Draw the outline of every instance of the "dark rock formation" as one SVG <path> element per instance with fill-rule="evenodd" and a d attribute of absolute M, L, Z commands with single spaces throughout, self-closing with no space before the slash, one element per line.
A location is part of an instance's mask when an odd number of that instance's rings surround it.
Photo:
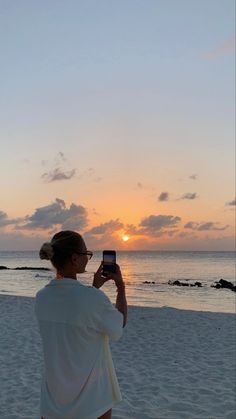
<path fill-rule="evenodd" d="M 29 270 L 46 271 L 50 271 L 51 269 L 44 267 L 23 267 L 9 268 L 5 266 L 0 266 L 0 270 Z"/>
<path fill-rule="evenodd" d="M 153 280 L 152 282 L 148 281 L 145 281 L 142 283 L 147 284 L 155 284 L 155 282 Z"/>
<path fill-rule="evenodd" d="M 236 292 L 236 286 L 234 285 L 230 282 L 223 279 L 220 279 L 219 281 L 214 284 L 216 285 L 211 285 L 211 287 L 218 289 L 223 289 L 221 288 L 229 289 L 235 292 Z"/>
<path fill-rule="evenodd" d="M 14 268 L 14 270 L 37 270 L 46 271 L 50 271 L 50 269 L 49 268 L 41 267 L 16 267 L 18 268 Z"/>
<path fill-rule="evenodd" d="M 196 281 L 195 284 L 191 284 L 191 286 L 193 286 L 202 287 L 202 283 L 198 281 Z"/>
<path fill-rule="evenodd" d="M 180 282 L 179 280 L 175 280 L 174 282 L 169 281 L 168 283 L 171 285 L 179 286 L 190 287 L 202 287 L 202 286 L 201 282 L 198 282 L 198 281 L 193 284 L 191 284 L 184 282 Z"/>

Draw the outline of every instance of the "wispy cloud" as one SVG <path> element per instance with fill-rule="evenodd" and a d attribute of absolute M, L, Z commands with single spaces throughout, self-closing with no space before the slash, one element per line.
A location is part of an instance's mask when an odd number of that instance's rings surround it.
<path fill-rule="evenodd" d="M 135 235 L 140 235 L 140 233 L 137 227 L 133 224 L 126 224 L 124 230 L 125 228 L 125 234 L 134 236 Z"/>
<path fill-rule="evenodd" d="M 8 221 L 8 217 L 6 213 L 2 211 L 0 211 L 0 226 L 4 226 L 8 224 L 7 219 Z"/>
<path fill-rule="evenodd" d="M 60 151 L 59 150 L 57 157 L 56 157 L 59 161 L 60 164 L 60 161 L 65 162 L 67 161 L 67 158 L 66 158 L 64 153 Z M 57 165 L 57 162 L 56 163 Z"/>
<path fill-rule="evenodd" d="M 235 37 L 233 36 L 226 41 L 220 46 L 204 54 L 204 58 L 209 60 L 213 60 L 221 57 L 226 55 L 227 54 L 235 52 Z"/>
<path fill-rule="evenodd" d="M 183 200 L 193 200 L 197 198 L 197 193 L 187 193 L 183 195 L 178 199 Z"/>
<path fill-rule="evenodd" d="M 44 173 L 41 177 L 46 181 L 44 182 L 50 183 L 55 181 L 68 180 L 75 176 L 76 170 L 77 169 L 72 169 L 71 171 L 67 172 L 63 171 L 62 169 L 58 167 L 51 171 Z"/>
<path fill-rule="evenodd" d="M 0 210 L 0 228 L 3 227 L 10 225 L 13 225 L 24 220 L 24 218 L 20 218 L 10 219 L 6 213 Z"/>
<path fill-rule="evenodd" d="M 52 168 L 48 170 L 40 176 L 47 183 L 51 183 L 57 181 L 69 180 L 74 177 L 76 173 L 76 169 L 67 170 L 65 166 L 66 166 L 68 161 L 64 153 L 60 151 L 59 151 L 51 164 L 47 161 L 42 159 L 41 163 L 43 167 L 52 166 Z"/>
<path fill-rule="evenodd" d="M 218 225 L 219 223 L 212 222 L 198 223 L 190 221 L 191 222 L 186 223 L 184 226 L 185 229 L 190 229 L 200 231 L 219 230 L 224 230 L 228 228 L 229 226 L 230 225 L 226 225 L 222 227 L 218 227 Z"/>
<path fill-rule="evenodd" d="M 197 230 L 199 231 L 214 230 L 224 230 L 230 226 L 228 225 L 221 227 L 217 227 L 217 223 L 211 222 L 207 222 L 205 223 L 204 223 L 198 226 Z"/>

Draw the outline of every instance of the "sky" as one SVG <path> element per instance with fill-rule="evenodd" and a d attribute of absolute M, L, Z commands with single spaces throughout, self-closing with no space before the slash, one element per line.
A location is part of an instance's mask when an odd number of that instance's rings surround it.
<path fill-rule="evenodd" d="M 0 106 L 0 250 L 36 250 L 57 231 L 68 229 L 77 231 L 82 234 L 89 249 L 144 250 L 233 250 L 235 246 L 235 58 L 235 0 L 66 0 L 0 0 L 0 75 L 1 83 Z"/>

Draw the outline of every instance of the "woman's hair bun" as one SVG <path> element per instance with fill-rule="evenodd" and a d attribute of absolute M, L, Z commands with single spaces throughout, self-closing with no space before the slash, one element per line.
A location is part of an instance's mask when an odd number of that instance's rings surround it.
<path fill-rule="evenodd" d="M 52 260 L 51 259 L 53 258 L 54 254 L 54 252 L 52 244 L 49 242 L 47 242 L 42 245 L 42 246 L 39 253 L 40 259 Z"/>

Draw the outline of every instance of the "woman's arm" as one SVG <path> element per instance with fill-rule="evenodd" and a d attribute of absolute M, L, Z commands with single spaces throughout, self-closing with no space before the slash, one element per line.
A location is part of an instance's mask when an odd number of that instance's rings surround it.
<path fill-rule="evenodd" d="M 127 307 L 127 303 L 125 291 L 125 286 L 124 281 L 122 285 L 120 283 L 117 287 L 117 294 L 116 303 L 116 307 L 123 315 L 124 317 L 123 326 L 124 328 L 127 322 L 127 314 L 128 310 Z"/>
<path fill-rule="evenodd" d="M 124 318 L 123 327 L 125 327 L 127 320 L 128 311 L 125 290 L 125 284 L 123 280 L 122 275 L 120 268 L 118 264 L 116 264 L 116 272 L 107 274 L 105 278 L 102 275 L 102 264 L 101 264 L 98 270 L 94 275 L 93 286 L 97 288 L 101 288 L 103 284 L 109 280 L 114 280 L 115 283 L 117 288 L 116 308 L 119 311 L 123 314 Z"/>

